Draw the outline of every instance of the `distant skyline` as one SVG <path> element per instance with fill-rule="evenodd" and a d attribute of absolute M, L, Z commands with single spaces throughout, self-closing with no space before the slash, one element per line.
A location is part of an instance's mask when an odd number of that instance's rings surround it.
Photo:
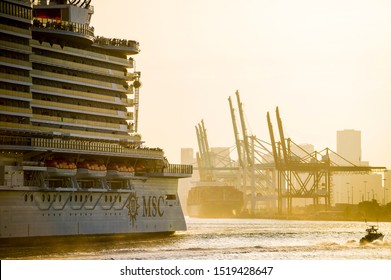
<path fill-rule="evenodd" d="M 270 112 L 275 127 L 275 107 L 279 106 L 286 137 L 292 138 L 297 144 L 312 143 L 317 151 L 327 147 L 336 150 L 336 134 L 337 130 L 354 129 L 362 132 L 362 161 L 368 161 L 371 165 L 391 167 L 391 50 L 391 1 L 370 1 L 336 0 L 322 1 L 300 0 L 293 1 L 285 0 L 199 0 L 195 1 L 169 0 L 142 1 L 128 0 L 93 0 L 92 4 L 96 10 L 91 23 L 95 28 L 95 35 L 135 40 L 140 43 L 141 53 L 135 57 L 137 70 L 142 72 L 141 81 L 139 130 L 147 146 L 163 148 L 170 162 L 180 162 L 180 148 L 190 147 L 198 151 L 195 127 L 203 118 L 207 129 L 210 146 L 234 146 L 234 138 L 228 102 L 228 96 L 235 97 L 235 91 L 239 90 L 246 116 L 249 132 L 264 140 L 269 141 L 266 119 L 266 112 Z"/>

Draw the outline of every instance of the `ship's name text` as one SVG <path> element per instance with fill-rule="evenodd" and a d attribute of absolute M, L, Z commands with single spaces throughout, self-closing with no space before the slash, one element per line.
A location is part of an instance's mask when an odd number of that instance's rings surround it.
<path fill-rule="evenodd" d="M 143 196 L 143 217 L 154 217 L 158 216 L 161 217 L 164 215 L 164 211 L 160 208 L 163 206 L 164 202 L 164 197 L 162 196 L 151 196 L 147 197 Z"/>

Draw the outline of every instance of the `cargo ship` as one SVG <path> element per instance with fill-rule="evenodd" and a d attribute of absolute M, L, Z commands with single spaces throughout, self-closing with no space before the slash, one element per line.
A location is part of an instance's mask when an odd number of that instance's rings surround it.
<path fill-rule="evenodd" d="M 243 192 L 237 189 L 236 187 L 223 184 L 216 182 L 204 182 L 200 181 L 189 190 L 187 202 L 187 212 L 190 217 L 203 218 L 232 218 L 239 217 L 242 213 L 244 205 L 244 199 Z"/>
<path fill-rule="evenodd" d="M 0 216 L 0 239 L 64 236 L 78 236 L 123 234 L 170 233 L 187 229 L 178 194 L 178 179 L 192 176 L 192 165 L 172 164 L 166 159 L 163 149 L 147 147 L 138 132 L 138 116 L 141 73 L 135 70 L 134 56 L 139 53 L 139 42 L 132 40 L 96 36 L 90 22 L 94 11 L 91 1 L 67 0 L 34 1 L 22 0 L 0 0 Z"/>

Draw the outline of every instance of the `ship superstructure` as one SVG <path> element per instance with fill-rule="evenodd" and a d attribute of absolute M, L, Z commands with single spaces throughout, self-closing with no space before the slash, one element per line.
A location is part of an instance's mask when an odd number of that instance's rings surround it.
<path fill-rule="evenodd" d="M 191 176 L 193 167 L 187 165 L 169 164 L 162 149 L 145 147 L 138 130 L 138 117 L 140 73 L 135 70 L 133 56 L 139 53 L 139 45 L 137 41 L 95 36 L 89 21 L 94 11 L 90 1 L 66 0 L 44 1 L 0 0 L 0 218 L 0 238 L 39 236 L 126 233 L 141 232 L 169 232 L 185 230 L 186 226 L 177 192 L 178 179 Z"/>

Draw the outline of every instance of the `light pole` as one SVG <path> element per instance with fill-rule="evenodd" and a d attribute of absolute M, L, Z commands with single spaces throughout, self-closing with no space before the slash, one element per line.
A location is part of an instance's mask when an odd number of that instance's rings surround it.
<path fill-rule="evenodd" d="M 383 204 L 386 205 L 386 178 L 383 178 L 383 189 L 384 193 L 383 198 Z"/>
<path fill-rule="evenodd" d="M 365 194 L 367 193 L 366 189 L 366 185 L 367 181 L 365 179 L 364 184 L 364 200 L 365 198 Z M 368 195 L 368 200 L 369 198 L 369 193 Z"/>
<path fill-rule="evenodd" d="M 353 184 L 351 187 L 351 194 L 352 202 L 352 206 L 354 204 L 353 197 Z"/>

